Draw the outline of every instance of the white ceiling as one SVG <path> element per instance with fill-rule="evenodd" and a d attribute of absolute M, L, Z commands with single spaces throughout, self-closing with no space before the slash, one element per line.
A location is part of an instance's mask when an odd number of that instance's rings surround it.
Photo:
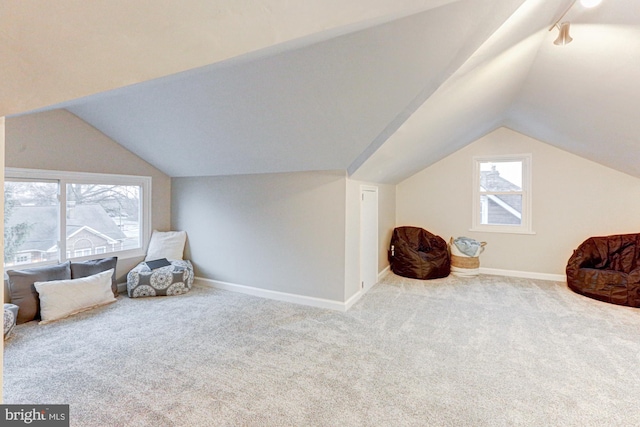
<path fill-rule="evenodd" d="M 631 0 L 621 1 L 605 0 L 597 9 L 573 14 L 576 24 L 571 27 L 573 42 L 560 48 L 550 43 L 555 33 L 548 36 L 540 48 L 526 80 L 512 107 L 505 116 L 505 123 L 513 129 L 589 159 L 640 178 L 640 2 Z"/>
<path fill-rule="evenodd" d="M 528 1 L 514 14 L 475 53 L 397 132 L 358 169 L 352 172 L 355 178 L 397 183 L 501 126 L 506 126 L 565 150 L 635 176 L 640 177 L 640 50 L 640 2 L 629 0 L 604 0 L 596 9 L 585 9 L 577 2 L 563 19 L 571 22 L 572 43 L 565 46 L 553 45 L 559 31 L 549 29 L 571 2 Z"/>
<path fill-rule="evenodd" d="M 547 31 L 572 0 L 501 0 L 347 1 L 325 8 L 325 1 L 309 2 L 305 7 L 282 0 L 265 0 L 261 2 L 189 1 L 189 12 L 172 10 L 172 2 L 164 1 L 165 9 L 151 11 L 122 1 L 97 1 L 94 13 L 109 11 L 96 31 L 86 22 L 88 13 L 65 0 L 66 13 L 47 8 L 63 31 L 42 31 L 19 42 L 14 38 L 29 33 L 16 22 L 0 33 L 0 52 L 8 50 L 5 40 L 24 56 L 15 67 L 0 65 L 0 75 L 19 77 L 17 86 L 4 90 L 4 110 L 11 113 L 43 108 L 66 108 L 172 177 L 337 169 L 347 170 L 356 180 L 397 183 L 500 126 L 506 126 L 566 150 L 640 177 L 640 162 L 634 161 L 639 151 L 640 119 L 640 2 L 633 0 L 606 0 L 594 10 L 575 4 L 564 19 L 571 21 L 572 44 L 560 47 L 553 44 L 558 30 Z M 37 11 L 27 25 L 47 25 L 46 12 Z M 17 6 L 25 0 L 11 5 L 16 17 L 28 17 L 28 7 Z M 61 44 L 59 61 L 45 49 Z M 105 56 L 119 59 L 105 71 Z M 47 87 L 63 76 L 63 82 L 47 93 Z M 116 2 L 122 10 L 116 14 L 111 8 Z M 33 66 L 46 56 L 40 70 Z M 59 37 L 45 43 L 43 37 Z M 20 67 L 30 72 L 18 74 Z"/>
<path fill-rule="evenodd" d="M 4 84 L 0 85 L 0 116 L 10 115 L 211 64 L 267 48 L 284 49 L 294 47 L 301 42 L 326 39 L 342 33 L 384 22 L 455 1 L 451 0 L 309 0 L 301 1 L 279 0 L 158 0 L 153 1 L 105 0 L 79 1 L 75 0 L 3 0 L 0 5 L 0 73 Z"/>

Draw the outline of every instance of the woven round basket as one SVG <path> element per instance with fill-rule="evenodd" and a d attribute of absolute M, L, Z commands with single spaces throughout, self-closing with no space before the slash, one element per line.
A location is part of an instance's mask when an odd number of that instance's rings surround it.
<path fill-rule="evenodd" d="M 479 261 L 479 257 L 466 257 L 458 256 L 451 254 L 451 267 L 455 267 L 469 269 L 475 269 L 479 268 L 480 263 Z"/>
<path fill-rule="evenodd" d="M 466 277 L 475 276 L 479 274 L 480 261 L 479 256 L 484 250 L 487 242 L 479 242 L 481 243 L 475 256 L 470 256 L 466 255 L 459 250 L 454 243 L 453 237 L 452 236 L 449 242 L 451 258 L 451 273 L 457 276 L 461 276 Z"/>

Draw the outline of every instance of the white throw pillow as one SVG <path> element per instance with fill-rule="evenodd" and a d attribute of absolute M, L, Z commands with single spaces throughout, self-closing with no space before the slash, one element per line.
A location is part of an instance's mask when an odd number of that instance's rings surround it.
<path fill-rule="evenodd" d="M 154 230 L 150 240 L 145 261 L 147 261 L 165 258 L 169 260 L 182 260 L 184 248 L 186 241 L 186 231 L 175 231 L 161 232 Z"/>
<path fill-rule="evenodd" d="M 91 276 L 75 279 L 35 282 L 34 286 L 39 294 L 41 320 L 40 324 L 45 324 L 60 319 L 103 305 L 117 301 L 111 289 L 113 268 Z"/>

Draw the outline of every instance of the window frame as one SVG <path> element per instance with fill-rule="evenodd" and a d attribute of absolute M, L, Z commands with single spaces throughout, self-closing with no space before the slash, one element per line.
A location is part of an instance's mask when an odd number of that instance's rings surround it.
<path fill-rule="evenodd" d="M 473 157 L 472 204 L 472 225 L 469 231 L 482 232 L 509 233 L 514 234 L 535 234 L 532 225 L 532 156 L 530 152 L 525 154 L 503 155 L 486 155 Z M 482 192 L 480 189 L 480 174 L 481 164 L 489 162 L 499 163 L 502 162 L 521 162 L 522 166 L 522 191 L 518 192 L 506 192 L 509 194 L 522 194 L 522 200 L 521 225 L 497 224 L 482 224 L 480 219 L 481 209 L 481 196 L 486 194 L 496 192 Z"/>
<path fill-rule="evenodd" d="M 152 178 L 148 176 L 62 171 L 5 167 L 4 171 L 5 180 L 57 181 L 58 185 L 58 224 L 59 228 L 58 243 L 58 261 L 48 261 L 25 264 L 18 266 L 5 267 L 4 269 L 27 268 L 64 262 L 70 259 L 77 262 L 104 257 L 117 256 L 120 260 L 145 256 L 152 228 L 152 215 L 151 202 Z M 121 185 L 139 186 L 141 190 L 140 209 L 141 246 L 138 248 L 105 253 L 99 256 L 95 254 L 78 257 L 73 256 L 73 252 L 67 248 L 66 241 L 67 184 Z M 72 256 L 67 256 L 70 251 Z"/>

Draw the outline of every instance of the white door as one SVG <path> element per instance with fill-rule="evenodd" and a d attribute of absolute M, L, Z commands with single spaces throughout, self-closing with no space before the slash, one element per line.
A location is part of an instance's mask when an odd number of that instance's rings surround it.
<path fill-rule="evenodd" d="M 377 187 L 365 186 L 361 186 L 360 231 L 360 272 L 361 288 L 364 292 L 368 290 L 377 282 L 378 268 L 378 191 Z"/>

